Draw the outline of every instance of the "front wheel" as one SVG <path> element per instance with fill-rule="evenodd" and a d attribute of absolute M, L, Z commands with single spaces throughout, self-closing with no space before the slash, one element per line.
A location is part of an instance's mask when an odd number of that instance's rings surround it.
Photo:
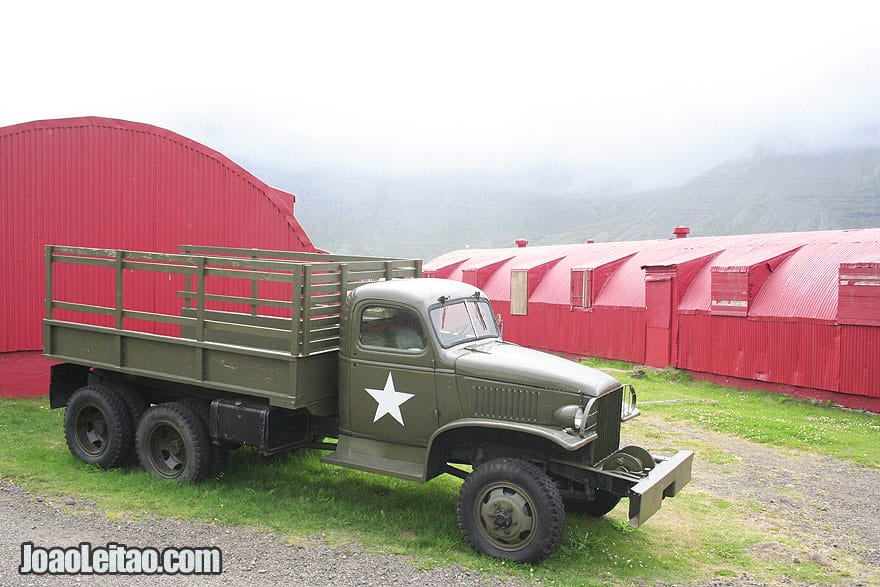
<path fill-rule="evenodd" d="M 458 506 L 459 525 L 466 541 L 475 550 L 497 558 L 536 564 L 547 558 L 558 546 L 562 535 L 565 513 L 558 488 L 545 473 L 532 464 L 521 459 L 499 458 L 487 462 L 476 469 L 465 480 L 460 491 Z"/>
<path fill-rule="evenodd" d="M 582 513 L 594 517 L 601 517 L 612 511 L 618 504 L 622 498 L 603 490 L 596 489 L 592 500 L 580 497 L 576 498 L 563 499 L 567 514 Z"/>

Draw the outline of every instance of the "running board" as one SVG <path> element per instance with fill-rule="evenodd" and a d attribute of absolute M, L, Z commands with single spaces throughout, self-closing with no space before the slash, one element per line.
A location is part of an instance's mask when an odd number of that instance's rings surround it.
<path fill-rule="evenodd" d="M 410 447 L 389 443 L 340 435 L 337 447 L 335 451 L 325 455 L 321 458 L 322 462 L 348 468 L 420 482 L 425 482 L 426 468 L 422 461 L 426 455 L 426 449 L 422 447 Z M 401 460 L 382 455 L 406 456 L 407 460 Z"/>

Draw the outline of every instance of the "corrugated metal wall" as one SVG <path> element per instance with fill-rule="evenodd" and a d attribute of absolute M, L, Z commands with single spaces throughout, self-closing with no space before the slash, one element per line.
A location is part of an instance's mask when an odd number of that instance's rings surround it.
<path fill-rule="evenodd" d="M 179 244 L 193 244 L 311 251 L 316 250 L 293 215 L 294 196 L 270 187 L 216 151 L 170 131 L 149 125 L 105 118 L 89 117 L 31 122 L 0 129 L 0 298 L 0 352 L 42 349 L 41 330 L 45 284 L 43 256 L 44 244 L 175 252 Z M 151 276 L 126 277 L 125 300 L 137 309 L 176 313 L 179 307 L 157 307 Z M 112 275 L 101 275 L 98 270 L 86 290 L 79 279 L 76 284 L 65 284 L 63 272 L 56 276 L 58 287 L 67 289 L 67 298 L 81 297 L 95 302 L 102 295 L 112 296 Z"/>
<path fill-rule="evenodd" d="M 750 320 L 733 317 L 690 314 L 679 316 L 678 344 L 679 356 L 675 366 L 687 370 L 833 391 L 841 391 L 840 378 L 840 354 L 839 327 L 833 324 L 818 324 L 814 322 Z"/>
<path fill-rule="evenodd" d="M 840 346 L 841 350 L 840 389 L 845 390 L 871 397 L 880 398 L 880 381 L 878 381 L 878 362 L 880 362 L 880 328 L 873 326 L 857 326 L 845 325 L 841 327 Z"/>
<path fill-rule="evenodd" d="M 504 338 L 527 346 L 579 356 L 596 356 L 663 367 L 670 365 L 691 371 L 832 392 L 852 397 L 851 406 L 880 408 L 880 229 L 713 237 L 507 249 L 454 251 L 425 264 L 425 275 L 441 274 L 459 280 L 466 272 L 481 271 L 484 288 L 504 320 Z M 542 277 L 524 305 L 525 315 L 510 316 L 510 272 L 537 267 L 548 258 L 559 259 Z M 584 296 L 583 285 L 604 273 L 602 287 Z"/>
<path fill-rule="evenodd" d="M 645 362 L 646 332 L 645 312 L 628 308 L 595 308 L 592 312 L 573 311 L 567 306 L 540 303 L 530 304 L 528 316 L 510 316 L 508 303 L 502 302 L 493 303 L 493 307 L 501 314 L 504 321 L 504 338 L 541 349 L 579 356 L 606 357 L 636 363 Z M 547 325 L 553 325 L 553 338 L 547 336 Z M 614 332 L 616 336 L 607 336 L 606 332 Z"/>

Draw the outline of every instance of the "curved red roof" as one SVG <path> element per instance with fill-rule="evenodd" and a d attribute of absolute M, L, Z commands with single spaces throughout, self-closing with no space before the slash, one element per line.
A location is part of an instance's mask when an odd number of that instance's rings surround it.
<path fill-rule="evenodd" d="M 529 299 L 530 302 L 569 305 L 570 290 L 569 277 L 572 268 L 594 268 L 628 257 L 607 281 L 594 302 L 594 306 L 645 308 L 645 267 L 673 266 L 710 257 L 687 286 L 677 307 L 684 311 L 709 311 L 711 304 L 711 273 L 713 268 L 745 268 L 784 257 L 764 284 L 749 310 L 749 315 L 782 318 L 798 317 L 833 321 L 836 314 L 838 269 L 841 263 L 875 260 L 880 254 L 880 229 L 853 230 L 745 235 L 605 243 L 596 243 L 496 249 L 462 249 L 445 254 L 425 264 L 424 271 L 462 280 L 464 272 L 502 260 L 482 286 L 491 299 L 510 301 L 509 271 L 519 268 L 527 269 L 553 260 L 557 261 L 545 274 Z"/>
<path fill-rule="evenodd" d="M 0 258 L 0 281 L 11 285 L 0 313 L 0 351 L 41 349 L 40 330 L 44 286 L 43 245 L 48 244 L 175 252 L 180 244 L 212 245 L 270 249 L 313 251 L 317 250 L 294 216 L 294 196 L 265 183 L 219 152 L 169 130 L 142 123 L 98 117 L 85 117 L 54 120 L 41 120 L 0 128 L 0 238 L 3 254 Z"/>
<path fill-rule="evenodd" d="M 481 287 L 492 300 L 504 323 L 505 338 L 533 347 L 580 356 L 598 356 L 663 367 L 670 365 L 707 373 L 871 397 L 880 406 L 880 304 L 880 228 L 870 229 L 687 238 L 611 243 L 597 243 L 536 247 L 453 251 L 424 264 L 425 275 L 460 279 Z"/>

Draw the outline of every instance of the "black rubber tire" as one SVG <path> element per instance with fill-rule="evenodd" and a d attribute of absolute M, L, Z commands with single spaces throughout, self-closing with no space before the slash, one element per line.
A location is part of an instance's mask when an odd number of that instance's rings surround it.
<path fill-rule="evenodd" d="M 149 406 L 145 400 L 135 390 L 128 386 L 122 384 L 112 383 L 94 383 L 108 390 L 121 398 L 126 406 L 130 418 L 131 434 L 131 446 L 127 457 L 122 465 L 125 466 L 138 465 L 138 459 L 135 447 L 135 441 L 134 436 L 141 417 L 145 413 Z"/>
<path fill-rule="evenodd" d="M 125 403 L 130 417 L 132 436 L 130 452 L 123 465 L 136 465 L 138 460 L 134 445 L 134 435 L 140 419 L 149 406 L 145 399 L 132 387 L 124 383 L 112 380 L 108 373 L 102 370 L 93 370 L 88 377 L 88 385 L 101 387 L 110 391 L 122 398 Z"/>
<path fill-rule="evenodd" d="M 134 437 L 130 414 L 124 400 L 112 390 L 99 385 L 88 385 L 76 391 L 69 399 L 64 418 L 65 435 L 69 449 L 74 456 L 82 461 L 106 469 L 122 466 L 130 459 Z"/>
<path fill-rule="evenodd" d="M 139 420 L 149 405 L 133 387 L 127 384 L 111 379 L 106 371 L 96 370 L 89 374 L 88 381 L 88 385 L 93 386 L 98 386 L 112 391 L 123 398 L 128 408 L 132 418 L 133 431 L 136 428 Z"/>
<path fill-rule="evenodd" d="M 113 389 L 121 396 L 128 409 L 131 419 L 133 429 L 136 429 L 140 419 L 149 407 L 149 404 L 142 398 L 138 392 L 131 388 L 120 386 Z"/>
<path fill-rule="evenodd" d="M 222 477 L 226 466 L 228 462 L 229 452 L 229 448 L 222 444 L 214 443 L 210 438 L 210 402 L 207 400 L 188 397 L 177 401 L 191 408 L 197 415 L 204 425 L 209 437 L 209 448 L 210 452 L 208 469 L 203 479 L 218 479 Z"/>
<path fill-rule="evenodd" d="M 591 500 L 583 499 L 563 499 L 566 513 L 570 514 L 585 514 L 594 517 L 602 517 L 614 509 L 622 498 L 602 490 L 595 490 L 595 499 Z"/>
<path fill-rule="evenodd" d="M 512 458 L 498 458 L 480 465 L 465 480 L 460 491 L 457 510 L 460 528 L 467 543 L 476 550 L 493 557 L 526 563 L 538 564 L 552 554 L 559 545 L 563 533 L 565 512 L 558 488 L 546 474 L 528 461 Z"/>
<path fill-rule="evenodd" d="M 112 386 L 113 391 L 121 397 L 126 405 L 130 417 L 132 433 L 132 444 L 129 457 L 126 461 L 125 465 L 138 465 L 138 457 L 135 448 L 134 436 L 141 418 L 150 405 L 134 389 L 124 386 Z"/>
<path fill-rule="evenodd" d="M 186 483 L 200 481 L 207 474 L 210 463 L 210 445 L 208 436 L 202 421 L 190 407 L 180 402 L 159 404 L 147 410 L 141 420 L 137 430 L 136 441 L 137 454 L 143 468 L 161 478 Z"/>

